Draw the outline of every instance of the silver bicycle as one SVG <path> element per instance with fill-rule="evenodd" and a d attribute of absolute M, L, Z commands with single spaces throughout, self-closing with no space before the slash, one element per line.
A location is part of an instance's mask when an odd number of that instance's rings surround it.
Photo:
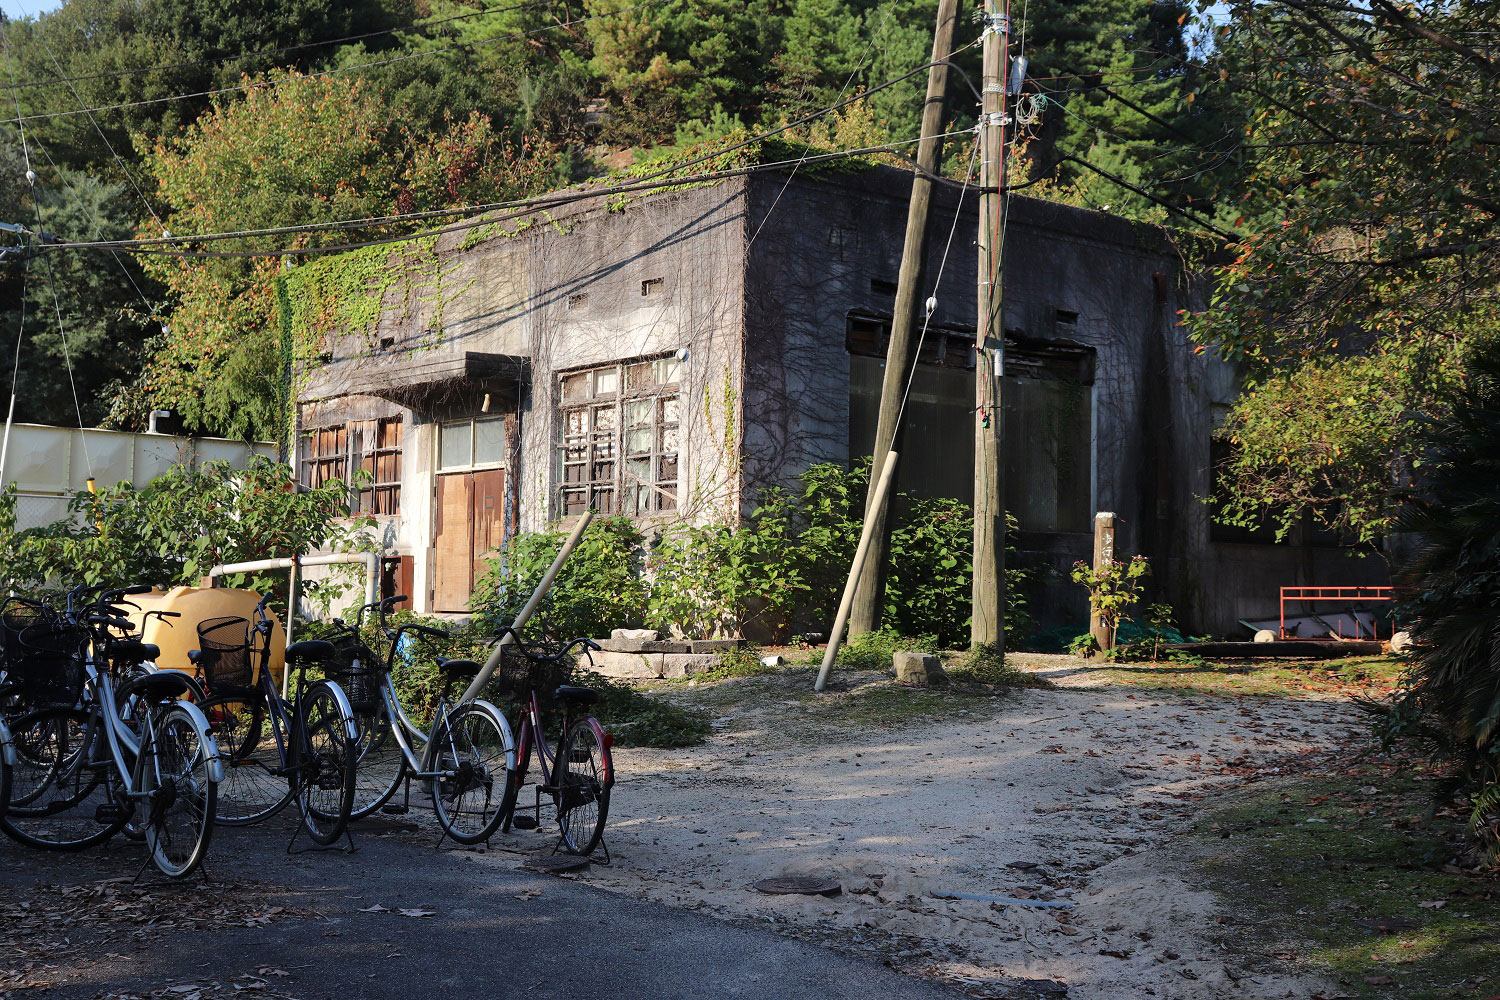
<path fill-rule="evenodd" d="M 482 665 L 472 660 L 436 657 L 435 663 L 443 685 L 429 725 L 423 730 L 407 715 L 391 676 L 404 649 L 403 639 L 408 633 L 441 642 L 452 639 L 444 630 L 411 622 L 390 627 L 388 613 L 407 597 L 397 596 L 361 607 L 354 624 L 338 635 L 328 637 L 341 652 L 338 679 L 351 694 L 359 736 L 353 817 L 362 817 L 388 804 L 404 777 L 408 782 L 405 802 L 387 811 L 406 812 L 410 803 L 410 780 L 426 783 L 438 822 L 448 837 L 464 845 L 484 842 L 494 834 L 510 809 L 516 792 L 510 779 L 516 763 L 514 739 L 502 712 L 484 699 L 453 705 L 445 691 L 455 682 L 476 676 Z M 379 611 L 379 631 L 389 646 L 383 659 L 364 643 L 359 629 L 367 612 Z"/>
<path fill-rule="evenodd" d="M 159 653 L 158 648 L 130 637 L 131 623 L 115 613 L 114 602 L 124 595 L 147 592 L 147 587 L 107 591 L 81 612 L 28 628 L 20 640 L 29 651 L 13 668 L 32 705 L 40 705 L 13 723 L 15 793 L 0 823 L 0 830 L 27 846 L 52 850 L 77 850 L 98 844 L 130 825 L 144 842 L 153 863 L 169 877 L 183 877 L 201 865 L 210 842 L 222 767 L 204 715 L 180 695 L 201 694 L 191 677 L 179 671 L 146 669 Z"/>

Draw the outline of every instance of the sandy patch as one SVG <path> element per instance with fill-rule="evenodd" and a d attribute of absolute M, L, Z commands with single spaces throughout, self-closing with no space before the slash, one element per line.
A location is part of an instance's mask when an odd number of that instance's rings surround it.
<path fill-rule="evenodd" d="M 1238 919 L 1195 879 L 1188 833 L 1206 794 L 1275 772 L 1293 755 L 1312 753 L 1363 734 L 1363 723 L 1349 706 L 1332 703 L 1180 697 L 1113 688 L 1031 691 L 974 703 L 954 721 L 922 720 L 876 731 L 808 725 L 806 703 L 768 698 L 758 708 L 739 712 L 703 747 L 669 751 L 621 749 L 607 838 L 614 865 L 593 867 L 587 881 L 639 897 L 768 926 L 867 955 L 901 970 L 942 978 L 982 995 L 1071 997 L 1310 997 L 1325 983 L 1241 968 L 1215 941 Z M 843 883 L 838 897 L 764 896 L 747 888 L 752 881 L 778 875 L 829 876 Z M 495 846 L 535 848 L 538 834 L 512 834 Z M 1069 908 L 1041 908 L 966 895 L 1071 904 Z"/>

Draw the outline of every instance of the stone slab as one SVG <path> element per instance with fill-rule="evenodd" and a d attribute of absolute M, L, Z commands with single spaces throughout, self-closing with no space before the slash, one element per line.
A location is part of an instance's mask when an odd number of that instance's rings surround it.
<path fill-rule="evenodd" d="M 941 661 L 936 655 L 914 652 L 898 651 L 893 654 L 893 664 L 898 682 L 923 686 L 939 684 L 947 680 L 947 676 L 941 665 Z"/>
<path fill-rule="evenodd" d="M 663 676 L 667 678 L 691 677 L 712 669 L 718 665 L 718 655 L 710 653 L 692 653 L 688 654 L 666 654 L 662 656 Z"/>
<path fill-rule="evenodd" d="M 616 640 L 655 641 L 661 638 L 660 633 L 653 629 L 614 629 L 611 633 L 611 639 Z"/>
<path fill-rule="evenodd" d="M 600 641 L 601 648 L 607 651 L 625 653 L 688 653 L 692 651 L 688 642 L 676 642 L 656 640 L 621 639 L 612 638 Z"/>
<path fill-rule="evenodd" d="M 605 676 L 630 679 L 655 679 L 663 676 L 663 653 L 631 653 L 607 650 L 593 654 L 594 667 L 597 672 Z"/>
<path fill-rule="evenodd" d="M 747 644 L 747 640 L 739 639 L 721 639 L 717 640 L 690 640 L 690 652 L 696 654 L 731 652 L 739 650 Z"/>

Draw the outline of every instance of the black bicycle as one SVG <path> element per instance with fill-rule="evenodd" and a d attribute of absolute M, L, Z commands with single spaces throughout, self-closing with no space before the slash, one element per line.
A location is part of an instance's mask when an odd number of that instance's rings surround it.
<path fill-rule="evenodd" d="M 325 678 L 306 683 L 305 666 L 332 660 L 336 649 L 324 640 L 309 640 L 290 644 L 285 650 L 286 670 L 297 664 L 296 694 L 290 701 L 283 697 L 270 668 L 271 626 L 264 597 L 256 606 L 254 624 L 242 617 L 209 618 L 198 626 L 200 649 L 189 654 L 200 669 L 210 697 L 201 705 L 217 744 L 225 773 L 220 786 L 218 820 L 226 825 L 245 826 L 273 816 L 295 799 L 299 804 L 305 828 L 314 843 L 332 845 L 346 831 L 354 801 L 357 729 L 348 698 L 338 684 Z"/>

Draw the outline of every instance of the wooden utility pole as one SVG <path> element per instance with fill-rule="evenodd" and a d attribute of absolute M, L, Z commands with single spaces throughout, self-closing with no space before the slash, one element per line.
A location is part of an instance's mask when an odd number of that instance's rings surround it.
<path fill-rule="evenodd" d="M 873 537 L 866 570 L 860 575 L 850 619 L 849 632 L 854 635 L 874 630 L 879 625 L 889 538 L 886 522 L 888 500 L 876 500 L 883 464 L 894 443 L 908 373 L 914 363 L 912 331 L 917 319 L 920 280 L 925 256 L 932 183 L 929 175 L 937 173 L 941 163 L 942 141 L 936 137 L 942 132 L 948 76 L 947 58 L 951 52 L 959 10 L 958 0 L 940 0 L 938 9 L 917 156 L 918 171 L 914 174 L 903 250 L 884 369 L 871 473 L 867 492 L 866 515 L 874 508 Z"/>
<path fill-rule="evenodd" d="M 1005 527 L 1001 457 L 1001 388 L 1003 373 L 1002 261 L 1004 222 L 1001 190 L 1005 179 L 1006 76 L 1008 60 L 1009 0 L 985 0 L 986 23 L 983 36 L 982 96 L 980 129 L 981 189 L 978 247 L 978 324 L 976 338 L 974 532 L 971 644 L 994 644 L 1003 650 L 1005 609 L 1004 531 Z"/>

